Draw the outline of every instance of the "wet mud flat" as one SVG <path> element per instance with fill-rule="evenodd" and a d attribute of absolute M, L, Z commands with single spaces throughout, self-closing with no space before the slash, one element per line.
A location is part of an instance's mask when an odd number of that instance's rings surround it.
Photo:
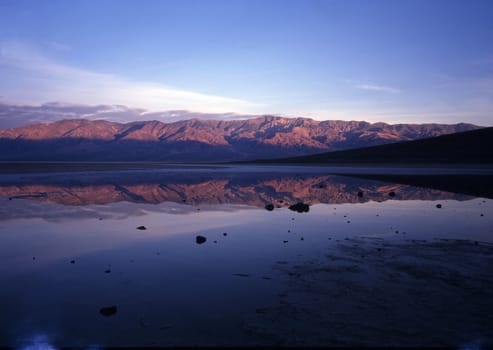
<path fill-rule="evenodd" d="M 355 237 L 341 240 L 321 257 L 296 264 L 284 264 L 275 266 L 286 277 L 285 288 L 279 295 L 278 304 L 259 307 L 255 315 L 245 323 L 245 329 L 264 344 L 288 346 L 412 346 L 493 347 L 493 244 L 475 241 L 438 239 L 428 240 L 394 240 L 375 237 Z"/>

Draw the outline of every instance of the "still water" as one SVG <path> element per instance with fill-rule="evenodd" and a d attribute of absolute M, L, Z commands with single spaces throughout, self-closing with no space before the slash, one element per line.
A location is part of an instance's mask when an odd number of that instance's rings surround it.
<path fill-rule="evenodd" d="M 493 200 L 480 196 L 332 174 L 330 169 L 289 168 L 264 170 L 239 167 L 169 167 L 158 169 L 50 171 L 9 172 L 0 175 L 0 345 L 21 348 L 33 346 L 60 347 L 263 345 L 398 345 L 493 346 L 493 274 Z M 301 213 L 289 207 L 299 202 L 309 205 Z M 197 235 L 205 238 L 205 243 L 197 243 Z"/>

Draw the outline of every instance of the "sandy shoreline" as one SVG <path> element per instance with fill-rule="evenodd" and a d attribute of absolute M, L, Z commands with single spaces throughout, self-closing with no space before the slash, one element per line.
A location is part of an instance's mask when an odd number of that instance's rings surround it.
<path fill-rule="evenodd" d="M 399 242 L 378 238 L 352 238 L 339 241 L 335 248 L 319 258 L 293 265 L 286 264 L 274 266 L 285 273 L 287 287 L 279 296 L 279 303 L 256 309 L 256 316 L 245 323 L 245 329 L 253 336 L 262 339 L 261 343 L 288 346 L 428 346 L 493 346 L 493 340 L 493 258 L 493 244 L 463 240 L 412 240 Z"/>

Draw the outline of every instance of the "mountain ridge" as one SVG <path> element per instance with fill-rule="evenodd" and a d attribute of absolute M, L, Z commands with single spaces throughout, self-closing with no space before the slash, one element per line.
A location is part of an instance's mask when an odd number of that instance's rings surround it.
<path fill-rule="evenodd" d="M 0 130 L 0 160 L 147 160 L 192 161 L 245 160 L 259 158 L 276 158 L 365 147 L 393 142 L 411 140 L 476 129 L 481 127 L 465 123 L 453 124 L 392 124 L 334 120 L 318 121 L 307 118 L 290 118 L 267 115 L 261 117 L 242 120 L 213 120 L 191 119 L 167 123 L 159 121 L 140 121 L 121 123 L 104 120 L 71 119 L 58 121 L 46 124 L 37 124 Z"/>

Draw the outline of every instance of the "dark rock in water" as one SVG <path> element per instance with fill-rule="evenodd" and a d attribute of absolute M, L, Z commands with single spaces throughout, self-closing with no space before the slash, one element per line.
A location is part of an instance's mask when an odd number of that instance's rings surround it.
<path fill-rule="evenodd" d="M 299 239 L 302 241 L 305 239 L 302 237 Z"/>
<path fill-rule="evenodd" d="M 108 269 L 104 271 L 106 272 L 104 273 L 108 273 L 107 274 L 112 272 L 110 271 L 112 270 Z"/>
<path fill-rule="evenodd" d="M 12 200 L 12 197 L 9 197 L 9 200 Z"/>
<path fill-rule="evenodd" d="M 265 209 L 269 211 L 275 210 L 274 209 L 274 205 L 272 204 L 267 204 L 266 206 L 265 204 Z"/>
<path fill-rule="evenodd" d="M 390 193 L 389 191 L 389 195 L 390 197 L 394 197 L 395 196 L 395 192 L 393 191 L 391 191 Z"/>
<path fill-rule="evenodd" d="M 288 240 L 284 240 L 283 243 L 288 243 Z"/>
<path fill-rule="evenodd" d="M 212 242 L 217 244 L 217 240 L 215 240 Z"/>
<path fill-rule="evenodd" d="M 236 273 L 232 275 L 235 275 L 233 276 L 245 277 L 249 277 L 249 274 L 241 273 Z"/>
<path fill-rule="evenodd" d="M 35 258 L 33 255 L 32 260 L 36 260 L 36 256 Z"/>
<path fill-rule="evenodd" d="M 225 232 L 224 231 L 223 236 L 227 236 L 227 233 Z"/>
<path fill-rule="evenodd" d="M 482 213 L 479 215 L 482 217 L 485 215 Z"/>
<path fill-rule="evenodd" d="M 75 260 L 71 260 L 70 262 L 71 264 L 75 264 Z"/>
<path fill-rule="evenodd" d="M 309 205 L 307 204 L 301 203 L 303 202 L 299 202 L 295 204 L 290 206 L 289 207 L 290 210 L 298 212 L 298 213 L 309 212 Z"/>
<path fill-rule="evenodd" d="M 360 190 L 357 194 L 358 197 L 363 197 L 363 192 L 361 191 Z"/>
<path fill-rule="evenodd" d="M 442 205 L 441 204 L 437 204 L 436 207 L 437 208 L 442 208 Z"/>
<path fill-rule="evenodd" d="M 104 307 L 99 310 L 100 314 L 106 317 L 112 316 L 113 315 L 117 313 L 117 307 L 115 306 L 112 306 L 108 307 Z"/>
<path fill-rule="evenodd" d="M 141 230 L 145 230 L 148 229 L 144 226 L 139 226 L 135 229 Z"/>
<path fill-rule="evenodd" d="M 198 244 L 202 244 L 206 242 L 206 237 L 199 235 L 197 236 L 196 237 L 196 243 Z"/>

